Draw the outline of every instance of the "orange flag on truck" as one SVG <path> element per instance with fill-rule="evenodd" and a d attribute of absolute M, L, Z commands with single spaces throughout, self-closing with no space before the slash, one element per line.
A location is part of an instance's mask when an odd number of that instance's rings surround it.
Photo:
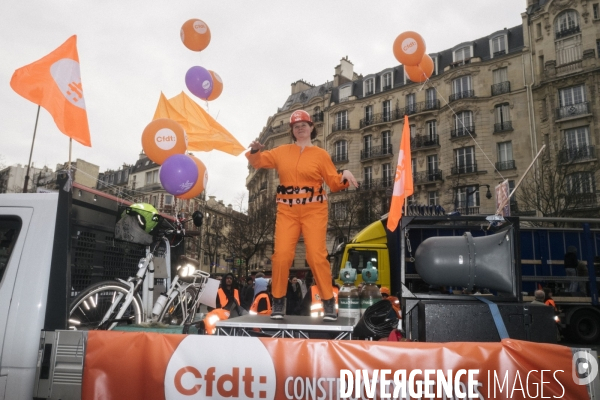
<path fill-rule="evenodd" d="M 86 109 L 81 81 L 79 60 L 76 45 L 76 35 L 72 35 L 68 40 L 55 50 L 39 60 L 16 70 L 11 79 L 10 84 L 15 92 L 34 103 L 46 109 L 52 116 L 59 130 L 67 136 L 86 146 L 91 147 L 91 142 Z"/>
<path fill-rule="evenodd" d="M 405 115 L 401 141 L 398 158 L 398 163 L 396 171 L 391 204 L 387 222 L 387 227 L 390 231 L 394 231 L 397 227 L 402 215 L 402 208 L 406 198 L 413 194 L 413 177 L 411 161 L 410 140 L 410 128 L 408 122 L 408 116 Z"/>

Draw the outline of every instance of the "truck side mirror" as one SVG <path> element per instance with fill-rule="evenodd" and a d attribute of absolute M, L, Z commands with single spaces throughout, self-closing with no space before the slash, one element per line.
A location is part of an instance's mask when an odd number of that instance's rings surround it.
<path fill-rule="evenodd" d="M 202 225 L 203 221 L 203 213 L 199 211 L 195 211 L 192 215 L 193 224 L 197 227 L 199 227 Z"/>

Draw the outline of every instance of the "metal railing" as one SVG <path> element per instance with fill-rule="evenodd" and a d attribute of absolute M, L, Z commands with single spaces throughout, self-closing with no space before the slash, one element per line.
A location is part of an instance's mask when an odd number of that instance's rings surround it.
<path fill-rule="evenodd" d="M 454 175 L 460 174 L 473 173 L 477 172 L 477 164 L 478 163 L 474 162 L 470 164 L 467 164 L 455 165 L 451 167 L 451 174 Z"/>
<path fill-rule="evenodd" d="M 504 132 L 513 130 L 512 121 L 502 121 L 504 122 L 494 124 L 494 133 Z"/>
<path fill-rule="evenodd" d="M 337 162 L 343 162 L 348 161 L 348 153 L 346 152 L 342 153 L 334 153 L 330 155 L 334 163 Z"/>
<path fill-rule="evenodd" d="M 591 193 L 575 193 L 567 195 L 565 201 L 569 204 L 569 208 L 575 209 L 580 208 L 595 207 L 600 204 L 599 198 L 599 193 L 589 192 Z"/>
<path fill-rule="evenodd" d="M 465 91 L 457 92 L 450 95 L 449 97 L 449 101 L 451 102 L 459 99 L 468 98 L 474 97 L 474 90 L 467 90 Z"/>
<path fill-rule="evenodd" d="M 435 134 L 431 135 L 417 135 L 411 138 L 410 143 L 412 149 L 424 148 L 439 145 L 439 135 Z"/>
<path fill-rule="evenodd" d="M 504 82 L 499 83 L 492 85 L 491 86 L 491 92 L 492 96 L 494 96 L 510 92 L 510 84 L 509 80 Z"/>
<path fill-rule="evenodd" d="M 391 156 L 393 155 L 392 144 L 377 146 L 373 146 L 368 149 L 361 150 L 361 161 L 364 160 Z"/>
<path fill-rule="evenodd" d="M 381 123 L 388 122 L 399 119 L 404 116 L 404 112 L 400 116 L 400 110 L 393 111 L 382 113 L 374 114 L 368 118 L 364 118 L 360 120 L 360 128 L 364 128 L 364 127 Z"/>
<path fill-rule="evenodd" d="M 516 160 L 506 160 L 508 161 L 504 161 L 496 162 L 495 165 L 496 170 L 501 171 L 505 170 L 514 169 L 516 168 L 515 161 Z"/>
<path fill-rule="evenodd" d="M 350 130 L 350 125 L 349 121 L 345 121 L 347 122 L 339 123 L 335 123 L 332 127 L 332 132 L 334 132 L 344 130 Z"/>
<path fill-rule="evenodd" d="M 428 171 L 424 171 L 413 173 L 413 182 L 416 184 L 422 184 L 431 183 L 442 180 L 442 170 L 438 169 Z"/>
<path fill-rule="evenodd" d="M 557 39 L 572 35 L 580 32 L 580 26 L 578 25 L 573 27 L 565 29 L 560 30 L 555 32 L 555 38 Z"/>
<path fill-rule="evenodd" d="M 475 130 L 475 126 L 465 126 L 467 127 L 462 127 L 451 130 L 451 138 L 455 138 L 467 136 L 476 136 Z"/>
<path fill-rule="evenodd" d="M 571 162 L 587 160 L 591 159 L 595 159 L 595 146 L 579 146 L 572 148 L 565 148 L 559 151 L 558 156 L 559 163 L 567 163 Z"/>
<path fill-rule="evenodd" d="M 556 119 L 560 119 L 567 118 L 579 115 L 590 114 L 589 107 L 589 102 L 583 102 L 561 107 L 556 109 Z"/>
<path fill-rule="evenodd" d="M 506 54 L 506 50 L 499 50 L 501 51 L 494 52 L 493 55 L 494 58 L 497 57 L 501 56 Z"/>
<path fill-rule="evenodd" d="M 382 91 L 390 90 L 392 87 L 392 85 L 385 85 L 382 87 Z"/>
<path fill-rule="evenodd" d="M 393 187 L 394 183 L 394 178 L 383 178 L 381 179 L 370 179 L 359 182 L 359 190 L 377 190 L 389 188 Z"/>

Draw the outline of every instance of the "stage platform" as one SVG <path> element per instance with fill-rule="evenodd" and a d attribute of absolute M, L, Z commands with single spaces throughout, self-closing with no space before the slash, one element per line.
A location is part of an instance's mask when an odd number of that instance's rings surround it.
<path fill-rule="evenodd" d="M 315 318 L 307 316 L 286 316 L 281 320 L 272 320 L 269 316 L 259 315 L 247 315 L 222 321 L 216 322 L 217 335 L 234 336 L 267 336 L 277 338 L 322 338 L 329 336 L 328 338 L 336 340 L 351 339 L 357 320 L 350 318 L 339 317 L 337 321 L 331 322 L 325 322 L 320 318 Z"/>

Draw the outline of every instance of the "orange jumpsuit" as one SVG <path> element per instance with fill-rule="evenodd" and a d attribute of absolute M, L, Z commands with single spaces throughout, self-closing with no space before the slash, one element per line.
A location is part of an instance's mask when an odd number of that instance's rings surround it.
<path fill-rule="evenodd" d="M 264 168 L 277 169 L 280 182 L 277 191 L 277 215 L 275 231 L 275 247 L 272 259 L 272 294 L 274 298 L 281 298 L 286 295 L 289 270 L 294 260 L 296 245 L 302 232 L 306 248 L 306 257 L 323 299 L 328 300 L 333 297 L 330 266 L 327 256 L 326 237 L 328 218 L 327 196 L 322 183 L 326 183 L 332 193 L 348 187 L 348 182 L 341 183 L 342 174 L 337 172 L 329 154 L 324 150 L 316 146 L 302 148 L 295 144 L 280 146 L 272 150 L 254 153 L 247 152 L 246 157 L 255 169 Z"/>

